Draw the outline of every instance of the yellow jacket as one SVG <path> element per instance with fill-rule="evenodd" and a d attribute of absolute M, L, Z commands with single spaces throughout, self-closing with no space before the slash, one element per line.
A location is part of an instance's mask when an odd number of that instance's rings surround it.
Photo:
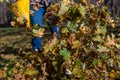
<path fill-rule="evenodd" d="M 26 27 L 29 28 L 30 26 L 30 8 L 29 10 L 30 4 L 30 0 L 18 0 L 18 1 L 12 4 L 12 9 L 18 19 L 18 17 L 23 17 L 27 20 Z"/>

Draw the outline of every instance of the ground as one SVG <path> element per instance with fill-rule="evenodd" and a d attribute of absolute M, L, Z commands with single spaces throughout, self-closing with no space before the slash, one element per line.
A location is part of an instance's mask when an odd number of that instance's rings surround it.
<path fill-rule="evenodd" d="M 26 55 L 32 54 L 32 52 L 31 41 L 33 36 L 32 35 L 31 30 L 26 30 L 26 28 L 24 27 L 14 28 L 16 27 L 0 27 L 0 80 L 6 77 L 8 78 L 6 79 L 11 78 L 12 80 L 13 76 L 14 76 L 14 77 L 21 72 L 25 71 L 24 70 L 20 71 L 17 70 L 20 70 L 15 67 L 18 63 L 19 64 L 24 68 L 27 66 L 24 66 L 20 63 L 26 61 L 24 60 Z M 49 30 L 50 29 L 46 30 L 44 35 L 43 38 L 43 43 L 47 42 L 49 39 L 50 37 Z M 19 78 L 21 78 L 20 74 L 19 77 L 13 78 L 19 80 Z M 12 74 L 15 72 L 13 71 L 18 71 L 17 74 Z M 29 63 L 29 60 L 27 60 L 27 63 Z"/>
<path fill-rule="evenodd" d="M 31 46 L 30 47 L 31 37 L 29 33 L 25 31 L 25 28 L 21 27 L 23 28 L 6 27 L 8 28 L 0 28 L 0 56 L 3 57 L 8 57 L 13 59 L 14 56 L 15 58 L 16 53 L 17 55 L 18 50 L 22 49 L 23 48 L 30 48 Z M 11 54 L 12 56 L 10 56 Z"/>

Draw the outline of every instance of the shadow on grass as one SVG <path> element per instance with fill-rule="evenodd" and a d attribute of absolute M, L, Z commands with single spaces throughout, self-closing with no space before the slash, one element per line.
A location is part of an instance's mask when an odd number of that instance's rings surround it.
<path fill-rule="evenodd" d="M 19 49 L 16 48 L 16 49 L 12 47 L 7 47 L 3 50 L 5 51 L 0 52 L 0 54 L 6 54 L 4 55 L 11 54 L 17 54 Z"/>
<path fill-rule="evenodd" d="M 7 47 L 1 52 L 0 53 L 1 54 L 7 55 L 14 54 L 12 55 L 23 57 L 29 52 L 29 53 L 32 52 L 32 49 L 28 48 L 15 48 L 11 47 Z"/>
<path fill-rule="evenodd" d="M 14 27 L 0 27 L 0 32 L 1 32 L 0 36 L 4 36 L 13 35 L 19 35 L 17 34 L 23 35 L 24 32 L 25 34 L 25 28 L 23 27 L 16 28 Z"/>

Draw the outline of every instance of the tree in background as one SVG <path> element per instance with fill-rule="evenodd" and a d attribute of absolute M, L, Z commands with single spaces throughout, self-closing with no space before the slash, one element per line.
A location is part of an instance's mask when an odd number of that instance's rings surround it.
<path fill-rule="evenodd" d="M 1 25 L 8 23 L 7 18 L 7 13 L 8 7 L 6 3 L 4 2 L 0 2 L 0 24 L 3 24 Z"/>

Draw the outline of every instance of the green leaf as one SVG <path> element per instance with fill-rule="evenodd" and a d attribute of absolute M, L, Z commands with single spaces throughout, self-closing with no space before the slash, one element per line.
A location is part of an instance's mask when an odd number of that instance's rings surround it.
<path fill-rule="evenodd" d="M 70 59 L 70 53 L 66 48 L 62 48 L 64 49 L 60 50 L 60 52 L 59 52 L 62 57 L 63 55 L 63 59 L 68 60 Z"/>
<path fill-rule="evenodd" d="M 97 45 L 98 49 L 96 50 L 99 52 L 108 52 L 110 50 L 108 48 L 101 45 Z"/>
<path fill-rule="evenodd" d="M 86 80 L 87 77 L 84 73 L 80 79 L 81 80 Z"/>
<path fill-rule="evenodd" d="M 80 6 L 79 11 L 80 13 L 84 18 L 85 14 L 85 9 L 83 5 L 81 3 Z"/>
<path fill-rule="evenodd" d="M 38 71 L 35 69 L 29 69 L 27 68 L 24 73 L 24 74 L 28 76 L 32 76 L 38 74 Z"/>
<path fill-rule="evenodd" d="M 93 64 L 95 67 L 97 65 L 98 61 L 98 59 L 94 59 Z"/>
<path fill-rule="evenodd" d="M 68 28 L 63 28 L 61 32 L 64 33 L 68 33 L 69 32 Z"/>
<path fill-rule="evenodd" d="M 74 22 L 68 21 L 67 26 L 71 32 L 76 32 L 79 26 L 78 24 Z"/>
<path fill-rule="evenodd" d="M 80 43 L 77 39 L 76 41 L 73 42 L 73 46 L 72 47 L 73 49 L 78 48 L 78 47 Z"/>
<path fill-rule="evenodd" d="M 104 27 L 100 28 L 98 28 L 97 31 L 98 34 L 103 34 L 103 36 L 106 32 L 106 28 Z"/>
<path fill-rule="evenodd" d="M 24 71 L 24 69 L 20 68 L 19 71 L 19 73 L 23 73 Z"/>
<path fill-rule="evenodd" d="M 53 61 L 52 64 L 54 66 L 56 66 L 57 62 L 58 61 Z"/>
<path fill-rule="evenodd" d="M 14 68 L 13 68 L 8 71 L 8 75 L 11 75 L 9 76 L 13 75 Z"/>
<path fill-rule="evenodd" d="M 52 47 L 48 45 L 47 45 L 43 48 L 45 48 L 45 51 L 43 52 L 48 53 L 49 51 L 53 51 L 51 49 Z"/>
<path fill-rule="evenodd" d="M 72 12 L 75 13 L 77 9 L 76 8 L 75 6 L 72 6 L 71 9 Z"/>
<path fill-rule="evenodd" d="M 94 41 L 103 42 L 103 40 L 101 36 L 99 35 L 97 35 L 91 39 Z"/>
<path fill-rule="evenodd" d="M 120 62 L 118 60 L 118 66 L 120 70 Z"/>
<path fill-rule="evenodd" d="M 78 59 L 75 61 L 75 65 L 79 66 L 81 63 L 80 59 Z"/>
<path fill-rule="evenodd" d="M 66 13 L 69 9 L 69 8 L 68 4 L 63 1 L 61 5 L 60 9 L 58 13 L 58 17 L 60 15 L 64 15 L 64 13 Z"/>
<path fill-rule="evenodd" d="M 108 58 L 108 55 L 106 54 L 102 54 L 100 55 L 101 59 L 103 59 L 104 60 Z"/>

